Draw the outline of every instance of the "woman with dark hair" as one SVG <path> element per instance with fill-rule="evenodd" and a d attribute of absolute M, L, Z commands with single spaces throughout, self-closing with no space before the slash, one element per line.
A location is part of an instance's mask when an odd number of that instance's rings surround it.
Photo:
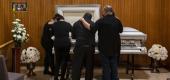
<path fill-rule="evenodd" d="M 58 80 L 59 73 L 60 67 L 61 69 L 61 76 L 60 80 L 65 80 L 65 78 L 64 78 L 67 66 L 67 62 L 69 58 L 69 53 L 71 45 L 70 39 L 69 36 L 69 32 L 71 32 L 72 28 L 71 24 L 65 21 L 64 22 L 64 17 L 62 15 L 58 14 L 56 14 L 56 16 L 57 22 L 54 23 L 52 28 L 53 30 L 54 35 L 55 37 L 54 41 L 55 55 L 55 75 L 54 79 L 55 78 L 54 80 Z"/>
<path fill-rule="evenodd" d="M 64 17 L 58 13 L 57 12 L 53 18 L 54 19 L 58 20 L 56 21 L 64 20 Z"/>
<path fill-rule="evenodd" d="M 84 27 L 81 21 L 78 21 L 74 23 L 73 28 L 72 38 L 77 40 L 76 41 L 74 51 L 73 63 L 72 70 L 72 80 L 80 80 L 80 78 L 81 68 L 84 62 L 86 63 L 84 64 L 86 69 L 85 76 L 85 80 L 92 80 L 93 78 L 93 59 L 94 55 L 95 41 L 94 34 L 89 31 L 89 30 Z M 89 13 L 85 13 L 85 15 L 83 17 L 89 24 L 94 25 L 94 22 L 91 21 L 92 15 Z"/>

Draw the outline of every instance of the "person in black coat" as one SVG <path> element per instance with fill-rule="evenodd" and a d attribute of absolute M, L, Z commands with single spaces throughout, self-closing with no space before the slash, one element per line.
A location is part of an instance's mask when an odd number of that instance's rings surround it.
<path fill-rule="evenodd" d="M 52 28 L 53 30 L 54 35 L 55 37 L 54 41 L 55 55 L 55 73 L 54 80 L 58 80 L 59 75 L 59 71 L 61 67 L 61 76 L 60 80 L 65 80 L 65 78 L 64 78 L 67 66 L 67 61 L 68 61 L 70 57 L 69 55 L 71 44 L 69 36 L 69 32 L 71 32 L 72 28 L 71 24 L 65 21 L 64 22 L 64 17 L 59 14 L 56 14 L 60 17 L 58 19 L 57 17 L 57 22 L 54 23 Z"/>
<path fill-rule="evenodd" d="M 80 80 L 81 68 L 84 62 L 86 63 L 84 64 L 86 69 L 85 76 L 85 80 L 92 80 L 93 78 L 93 61 L 94 53 L 95 43 L 95 39 L 94 34 L 89 31 L 89 30 L 85 28 L 81 21 L 78 21 L 74 23 L 73 27 L 72 38 L 75 39 L 76 39 L 76 41 L 74 50 L 74 54 L 72 68 L 72 80 Z M 85 13 L 83 17 L 89 24 L 94 25 L 94 22 L 91 21 L 92 15 L 89 13 Z"/>
<path fill-rule="evenodd" d="M 41 39 L 41 44 L 45 51 L 44 66 L 44 74 L 48 74 L 52 75 L 54 70 L 54 55 L 52 54 L 53 40 L 51 38 L 53 35 L 52 30 L 52 26 L 55 21 L 56 21 L 55 16 L 54 18 L 47 22 L 44 26 L 44 27 Z M 49 66 L 51 69 L 51 71 L 49 71 Z"/>
<path fill-rule="evenodd" d="M 98 47 L 100 52 L 101 58 L 103 69 L 103 80 L 119 80 L 118 73 L 118 69 L 117 69 L 119 58 L 121 46 L 121 41 L 119 33 L 121 33 L 123 31 L 123 27 L 120 20 L 117 18 L 116 18 L 111 6 L 106 6 L 104 9 L 103 17 L 101 18 L 97 21 L 96 22 L 94 27 L 90 27 L 91 25 L 86 22 L 83 18 L 81 20 L 87 29 L 92 30 L 90 31 L 94 32 L 98 31 L 98 38 L 99 36 L 98 43 Z"/>

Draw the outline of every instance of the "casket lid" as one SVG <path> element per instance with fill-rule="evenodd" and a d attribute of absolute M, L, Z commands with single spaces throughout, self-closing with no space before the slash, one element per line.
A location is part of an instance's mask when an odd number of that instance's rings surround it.
<path fill-rule="evenodd" d="M 139 30 L 129 27 L 124 27 L 123 30 L 123 32 L 119 35 L 124 36 L 146 36 L 146 34 L 144 34 L 144 33 L 139 31 Z"/>
<path fill-rule="evenodd" d="M 146 40 L 147 36 L 147 35 L 140 31 L 134 28 L 130 27 L 125 27 L 124 26 L 123 31 L 120 35 L 122 40 L 123 39 L 135 39 Z"/>

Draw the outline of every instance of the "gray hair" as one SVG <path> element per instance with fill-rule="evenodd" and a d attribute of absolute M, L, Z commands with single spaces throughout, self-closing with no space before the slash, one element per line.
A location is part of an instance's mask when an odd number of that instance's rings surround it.
<path fill-rule="evenodd" d="M 107 4 L 104 8 L 104 11 L 106 15 L 114 15 L 113 8 L 112 10 L 112 6 L 108 5 Z"/>

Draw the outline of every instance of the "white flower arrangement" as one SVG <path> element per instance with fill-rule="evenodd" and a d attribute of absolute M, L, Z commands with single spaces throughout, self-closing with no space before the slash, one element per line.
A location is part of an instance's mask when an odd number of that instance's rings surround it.
<path fill-rule="evenodd" d="M 27 38 L 28 40 L 29 34 L 27 34 L 26 29 L 23 24 L 20 23 L 21 20 L 20 19 L 16 19 L 12 22 L 13 24 L 13 29 L 11 31 L 13 35 L 12 36 L 15 42 L 18 43 L 22 43 L 26 42 Z"/>
<path fill-rule="evenodd" d="M 168 52 L 166 48 L 159 44 L 156 44 L 152 45 L 152 46 L 148 51 L 148 56 L 154 59 L 158 60 L 162 60 L 162 61 L 167 59 L 168 57 L 168 53 L 167 55 Z"/>
<path fill-rule="evenodd" d="M 21 62 L 24 63 L 33 63 L 37 62 L 40 58 L 40 52 L 34 47 L 28 47 L 27 49 L 23 49 L 21 55 L 20 59 L 21 57 Z"/>

